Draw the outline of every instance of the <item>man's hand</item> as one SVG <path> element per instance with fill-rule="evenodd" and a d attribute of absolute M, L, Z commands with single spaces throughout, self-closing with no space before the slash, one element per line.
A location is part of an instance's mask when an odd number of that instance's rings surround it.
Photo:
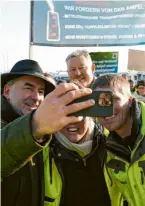
<path fill-rule="evenodd" d="M 80 97 L 88 95 L 92 93 L 91 89 L 85 88 L 79 89 L 78 86 L 73 83 L 62 83 L 56 87 L 56 89 L 46 96 L 44 100 L 38 108 L 34 114 L 32 120 L 32 129 L 33 135 L 34 137 L 41 136 L 48 134 L 51 134 L 55 132 L 60 130 L 68 124 L 71 123 L 77 122 L 82 120 L 82 117 L 68 116 L 67 115 L 74 112 L 87 108 L 94 105 L 96 101 L 92 100 L 88 100 L 84 102 L 71 104 L 72 105 L 67 105 L 70 103 L 74 100 Z"/>

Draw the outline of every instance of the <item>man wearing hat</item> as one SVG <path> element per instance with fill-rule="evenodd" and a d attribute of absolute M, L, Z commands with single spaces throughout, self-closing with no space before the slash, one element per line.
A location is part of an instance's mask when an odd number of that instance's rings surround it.
<path fill-rule="evenodd" d="M 73 83 L 59 85 L 56 89 L 51 78 L 46 78 L 39 64 L 35 61 L 26 59 L 20 61 L 15 64 L 9 73 L 5 73 L 1 75 L 1 84 L 3 93 L 1 99 L 2 106 L 1 115 L 2 120 L 1 143 L 1 155 L 2 159 L 1 164 L 1 178 L 2 176 L 1 195 L 2 205 L 7 206 L 15 205 L 20 206 L 38 205 L 38 194 L 41 187 L 38 180 L 39 178 L 38 172 L 39 164 L 39 156 L 35 155 L 42 150 L 51 140 L 51 134 L 62 129 L 64 127 L 70 123 L 81 121 L 82 117 L 67 116 L 71 113 L 92 106 L 95 101 L 90 101 L 69 105 L 70 102 L 77 98 L 90 94 L 91 90 L 86 88 L 80 89 Z"/>

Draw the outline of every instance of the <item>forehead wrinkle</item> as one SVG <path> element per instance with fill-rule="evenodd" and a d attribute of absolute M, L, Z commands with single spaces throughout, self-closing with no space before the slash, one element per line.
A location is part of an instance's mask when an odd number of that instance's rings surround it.
<path fill-rule="evenodd" d="M 33 87 L 33 88 L 38 87 L 38 89 L 42 89 L 43 91 L 45 89 L 44 86 L 42 86 L 39 88 L 40 84 L 35 85 L 35 84 L 29 82 L 25 82 L 24 86 L 28 86 Z"/>

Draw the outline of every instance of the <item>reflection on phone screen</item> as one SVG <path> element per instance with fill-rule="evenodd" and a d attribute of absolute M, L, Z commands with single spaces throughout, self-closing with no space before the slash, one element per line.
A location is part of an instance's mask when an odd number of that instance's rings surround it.
<path fill-rule="evenodd" d="M 100 93 L 98 100 L 98 105 L 100 106 L 104 106 L 102 107 L 106 106 L 110 106 L 112 103 L 112 98 L 111 94 L 102 92 L 103 93 Z"/>

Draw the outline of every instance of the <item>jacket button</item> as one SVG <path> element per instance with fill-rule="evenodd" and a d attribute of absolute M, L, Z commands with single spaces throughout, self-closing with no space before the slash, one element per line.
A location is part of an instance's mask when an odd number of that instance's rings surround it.
<path fill-rule="evenodd" d="M 79 160 L 77 157 L 76 159 L 77 163 Z"/>
<path fill-rule="evenodd" d="M 61 153 L 58 153 L 59 158 L 61 155 Z"/>

